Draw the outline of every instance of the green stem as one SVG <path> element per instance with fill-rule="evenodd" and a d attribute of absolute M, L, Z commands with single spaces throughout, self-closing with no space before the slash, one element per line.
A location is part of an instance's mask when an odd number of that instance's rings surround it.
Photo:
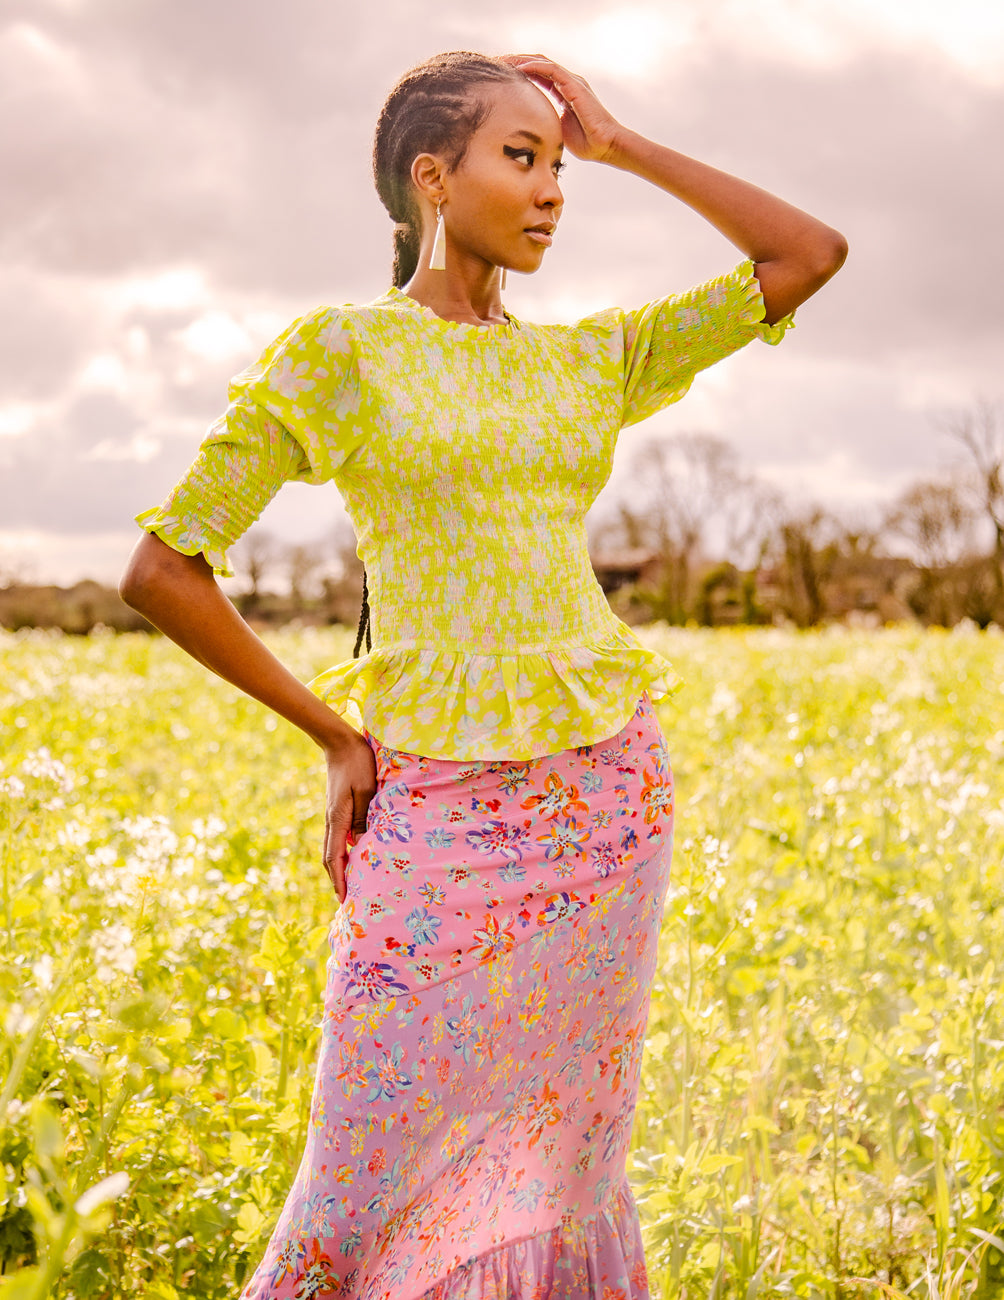
<path fill-rule="evenodd" d="M 76 957 L 83 945 L 83 936 L 78 936 L 62 973 L 52 986 L 44 999 L 34 1022 L 16 1054 L 9 1074 L 0 1097 L 0 1117 L 5 1117 L 10 1103 L 16 1095 L 32 1052 L 59 995 L 69 979 L 74 967 Z"/>
<path fill-rule="evenodd" d="M 109 1140 L 125 1107 L 135 1094 L 136 1088 L 131 1079 L 127 1078 L 121 1090 L 107 1113 L 102 1115 L 101 1127 L 92 1140 L 87 1157 L 78 1174 L 74 1196 L 75 1200 L 86 1191 L 100 1165 L 107 1176 L 107 1157 Z"/>

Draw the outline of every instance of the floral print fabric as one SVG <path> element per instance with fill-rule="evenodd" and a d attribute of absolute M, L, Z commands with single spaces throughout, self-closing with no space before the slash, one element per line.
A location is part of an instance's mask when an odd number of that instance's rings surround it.
<path fill-rule="evenodd" d="M 442 761 L 392 749 L 369 737 L 379 770 L 365 832 L 349 853 L 346 899 L 332 927 L 321 1044 L 306 1151 L 266 1253 L 241 1300 L 279 1300 L 337 1296 L 352 1300 L 541 1300 L 642 1300 L 649 1295 L 637 1212 L 625 1174 L 656 953 L 673 845 L 673 779 L 663 734 L 646 695 L 623 730 L 599 743 L 528 761 Z"/>
<path fill-rule="evenodd" d="M 352 519 L 369 579 L 373 652 L 334 666 L 312 685 L 351 724 L 404 751 L 448 759 L 533 758 L 608 737 L 625 725 L 642 690 L 657 698 L 678 688 L 678 674 L 613 615 L 589 564 L 585 514 L 608 478 L 619 431 L 683 397 L 698 372 L 757 338 L 776 345 L 793 317 L 769 326 L 752 262 L 746 260 L 728 274 L 632 311 L 609 308 L 571 325 L 539 325 L 514 319 L 488 327 L 446 322 L 396 288 L 365 306 L 324 307 L 296 320 L 230 387 L 230 407 L 209 432 L 191 469 L 161 507 L 140 514 L 140 523 L 186 554 L 204 553 L 219 573 L 230 573 L 226 551 L 286 480 L 335 481 Z"/>

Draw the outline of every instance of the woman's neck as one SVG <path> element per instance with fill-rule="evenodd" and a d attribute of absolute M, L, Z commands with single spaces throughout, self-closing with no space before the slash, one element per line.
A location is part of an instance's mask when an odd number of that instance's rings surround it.
<path fill-rule="evenodd" d="M 429 270 L 424 258 L 418 269 L 403 290 L 406 295 L 445 320 L 480 325 L 502 324 L 507 320 L 502 304 L 500 288 L 501 268 L 482 263 L 477 267 L 448 267 L 444 270 Z"/>

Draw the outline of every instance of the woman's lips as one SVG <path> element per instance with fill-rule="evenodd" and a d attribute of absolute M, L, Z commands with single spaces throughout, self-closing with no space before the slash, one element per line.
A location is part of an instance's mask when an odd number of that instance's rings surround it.
<path fill-rule="evenodd" d="M 551 246 L 553 237 L 552 234 L 542 231 L 530 229 L 524 232 L 534 241 L 545 246 Z"/>

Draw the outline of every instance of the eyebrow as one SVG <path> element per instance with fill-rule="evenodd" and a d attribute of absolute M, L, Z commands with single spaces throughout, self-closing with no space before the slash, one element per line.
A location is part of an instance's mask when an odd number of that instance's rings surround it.
<path fill-rule="evenodd" d="M 510 136 L 519 136 L 526 139 L 540 147 L 544 147 L 545 142 L 542 138 L 532 132 L 523 129 L 510 132 Z M 564 147 L 563 143 L 558 145 L 558 151 L 562 151 Z"/>

